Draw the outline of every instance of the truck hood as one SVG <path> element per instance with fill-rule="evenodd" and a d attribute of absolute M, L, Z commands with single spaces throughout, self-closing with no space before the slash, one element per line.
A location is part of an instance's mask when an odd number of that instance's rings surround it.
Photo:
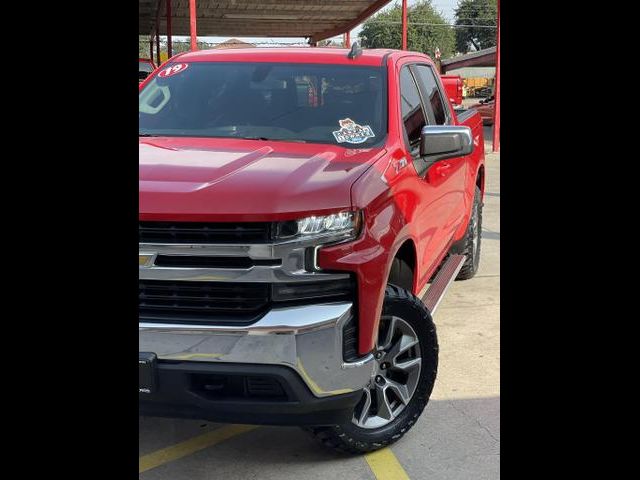
<path fill-rule="evenodd" d="M 213 138 L 152 137 L 139 139 L 139 220 L 210 221 L 265 221 L 291 219 L 314 214 L 321 214 L 351 207 L 351 186 L 384 152 L 384 148 L 352 149 L 329 145 Z"/>

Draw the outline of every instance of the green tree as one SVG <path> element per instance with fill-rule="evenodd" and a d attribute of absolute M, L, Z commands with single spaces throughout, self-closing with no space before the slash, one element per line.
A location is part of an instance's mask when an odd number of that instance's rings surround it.
<path fill-rule="evenodd" d="M 148 58 L 149 56 L 149 36 L 139 36 L 139 57 L 144 58 Z"/>
<path fill-rule="evenodd" d="M 407 8 L 407 48 L 412 51 L 423 52 L 433 57 L 436 47 L 440 50 L 443 59 L 453 56 L 455 49 L 455 34 L 452 27 L 444 24 L 448 23 L 440 12 L 435 10 L 430 0 L 421 0 Z M 400 49 L 402 45 L 402 9 L 400 4 L 396 3 L 391 9 L 381 12 L 364 22 L 359 38 L 362 45 L 368 48 L 389 48 Z"/>
<path fill-rule="evenodd" d="M 497 5 L 496 0 L 460 0 L 457 8 L 455 12 L 455 25 L 470 25 L 497 26 Z M 459 52 L 466 53 L 473 47 L 474 51 L 488 48 L 496 45 L 496 28 L 488 28 L 460 27 L 456 29 L 456 48 Z"/>
<path fill-rule="evenodd" d="M 177 40 L 179 41 L 174 40 L 172 43 L 172 54 L 174 55 L 178 53 L 186 52 L 191 50 L 190 40 Z M 206 50 L 214 47 L 205 42 L 198 41 L 197 46 L 198 50 Z M 164 50 L 166 50 L 166 43 L 160 43 L 164 46 Z"/>

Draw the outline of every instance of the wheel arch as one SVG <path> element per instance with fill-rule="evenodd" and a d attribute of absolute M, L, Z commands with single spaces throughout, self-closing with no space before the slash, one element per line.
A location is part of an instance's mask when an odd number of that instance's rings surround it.
<path fill-rule="evenodd" d="M 417 279 L 417 252 L 415 243 L 412 238 L 407 238 L 400 242 L 390 259 L 388 267 L 387 283 L 392 283 L 411 292 L 415 292 Z M 396 259 L 403 261 L 409 268 L 411 272 L 411 284 L 409 284 L 393 270 L 393 264 Z"/>

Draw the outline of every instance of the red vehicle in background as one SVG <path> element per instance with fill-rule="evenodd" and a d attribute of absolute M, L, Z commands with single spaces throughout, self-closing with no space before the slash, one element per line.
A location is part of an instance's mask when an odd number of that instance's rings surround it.
<path fill-rule="evenodd" d="M 483 100 L 478 103 L 469 106 L 469 109 L 473 109 L 479 113 L 482 119 L 484 125 L 491 126 L 494 122 L 495 96 L 491 94 L 491 96 Z"/>
<path fill-rule="evenodd" d="M 155 64 L 152 60 L 145 58 L 139 58 L 139 83 L 146 79 L 156 68 Z"/>
<path fill-rule="evenodd" d="M 461 77 L 457 75 L 441 75 L 440 77 L 443 83 L 445 90 L 450 102 L 454 105 L 461 105 L 463 100 L 463 82 Z"/>
<path fill-rule="evenodd" d="M 352 49 L 306 48 L 208 50 L 177 54 L 139 85 L 139 411 L 141 415 L 194 418 L 222 422 L 303 426 L 326 446 L 358 454 L 382 448 L 398 440 L 415 424 L 428 402 L 437 374 L 438 342 L 432 317 L 452 280 L 473 278 L 479 267 L 485 168 L 481 117 L 472 109 L 456 115 L 430 57 L 420 53 L 386 49 L 362 50 L 355 43 Z"/>

